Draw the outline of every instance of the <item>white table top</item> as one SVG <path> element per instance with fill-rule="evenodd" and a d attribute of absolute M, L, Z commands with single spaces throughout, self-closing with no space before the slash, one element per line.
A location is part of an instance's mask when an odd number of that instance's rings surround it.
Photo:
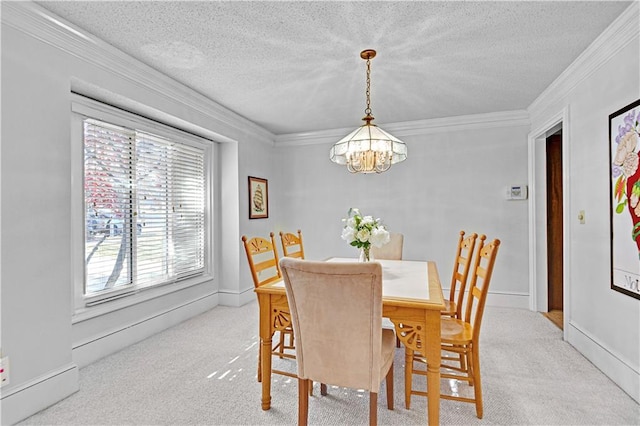
<path fill-rule="evenodd" d="M 428 262 L 424 261 L 390 260 L 376 259 L 373 261 L 378 262 L 382 265 L 383 275 L 383 297 L 387 297 L 422 300 L 429 299 L 429 289 Z M 356 258 L 330 258 L 328 262 L 357 262 Z"/>
<path fill-rule="evenodd" d="M 428 262 L 424 261 L 390 260 L 373 260 L 382 264 L 383 276 L 383 298 L 413 299 L 422 301 L 429 300 L 429 285 Z M 336 258 L 327 259 L 328 262 L 359 262 L 354 258 Z M 280 280 L 269 285 L 272 288 L 284 288 L 284 281 Z"/>

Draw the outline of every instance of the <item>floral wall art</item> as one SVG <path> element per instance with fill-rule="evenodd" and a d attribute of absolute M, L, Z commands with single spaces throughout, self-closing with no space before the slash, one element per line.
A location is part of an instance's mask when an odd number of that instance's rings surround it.
<path fill-rule="evenodd" d="M 611 288 L 636 298 L 640 299 L 640 147 L 640 99 L 614 113 L 609 116 L 609 128 L 611 164 L 611 234 L 612 242 L 611 246 L 612 276 Z"/>

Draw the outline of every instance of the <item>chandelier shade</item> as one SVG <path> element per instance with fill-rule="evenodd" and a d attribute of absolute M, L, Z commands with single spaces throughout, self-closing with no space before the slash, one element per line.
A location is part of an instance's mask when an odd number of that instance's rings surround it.
<path fill-rule="evenodd" d="M 403 142 L 372 123 L 375 118 L 371 115 L 370 100 L 370 61 L 376 54 L 375 50 L 365 50 L 360 53 L 361 58 L 367 60 L 367 82 L 366 95 L 367 105 L 365 111 L 364 124 L 334 144 L 330 151 L 330 160 L 339 165 L 345 165 L 350 173 L 380 173 L 388 170 L 394 164 L 407 160 L 407 147 Z"/>
<path fill-rule="evenodd" d="M 340 165 L 346 165 L 348 170 L 353 173 L 380 173 L 389 169 L 392 164 L 404 161 L 407 157 L 407 149 L 404 143 L 374 124 L 368 123 L 353 131 L 335 144 L 330 151 L 330 160 Z"/>

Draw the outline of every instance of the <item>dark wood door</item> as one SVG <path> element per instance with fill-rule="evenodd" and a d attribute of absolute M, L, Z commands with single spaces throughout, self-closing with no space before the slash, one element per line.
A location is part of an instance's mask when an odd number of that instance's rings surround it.
<path fill-rule="evenodd" d="M 562 173 L 562 137 L 560 133 L 549 137 L 546 142 L 547 186 L 547 254 L 548 276 L 548 311 L 557 310 L 562 311 L 563 307 L 563 196 Z"/>

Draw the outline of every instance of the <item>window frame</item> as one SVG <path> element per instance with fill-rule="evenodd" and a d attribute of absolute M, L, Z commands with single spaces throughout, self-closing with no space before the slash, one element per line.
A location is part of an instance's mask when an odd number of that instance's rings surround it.
<path fill-rule="evenodd" d="M 71 92 L 71 202 L 72 273 L 73 323 L 77 322 L 154 298 L 213 280 L 214 273 L 213 240 L 213 196 L 215 153 L 216 142 L 98 101 Z M 204 272 L 198 275 L 147 287 L 128 287 L 88 296 L 84 295 L 85 275 L 85 242 L 84 169 L 84 133 L 83 124 L 85 118 L 100 120 L 114 125 L 149 133 L 177 142 L 204 149 L 205 206 L 204 211 L 205 232 L 204 251 Z"/>

